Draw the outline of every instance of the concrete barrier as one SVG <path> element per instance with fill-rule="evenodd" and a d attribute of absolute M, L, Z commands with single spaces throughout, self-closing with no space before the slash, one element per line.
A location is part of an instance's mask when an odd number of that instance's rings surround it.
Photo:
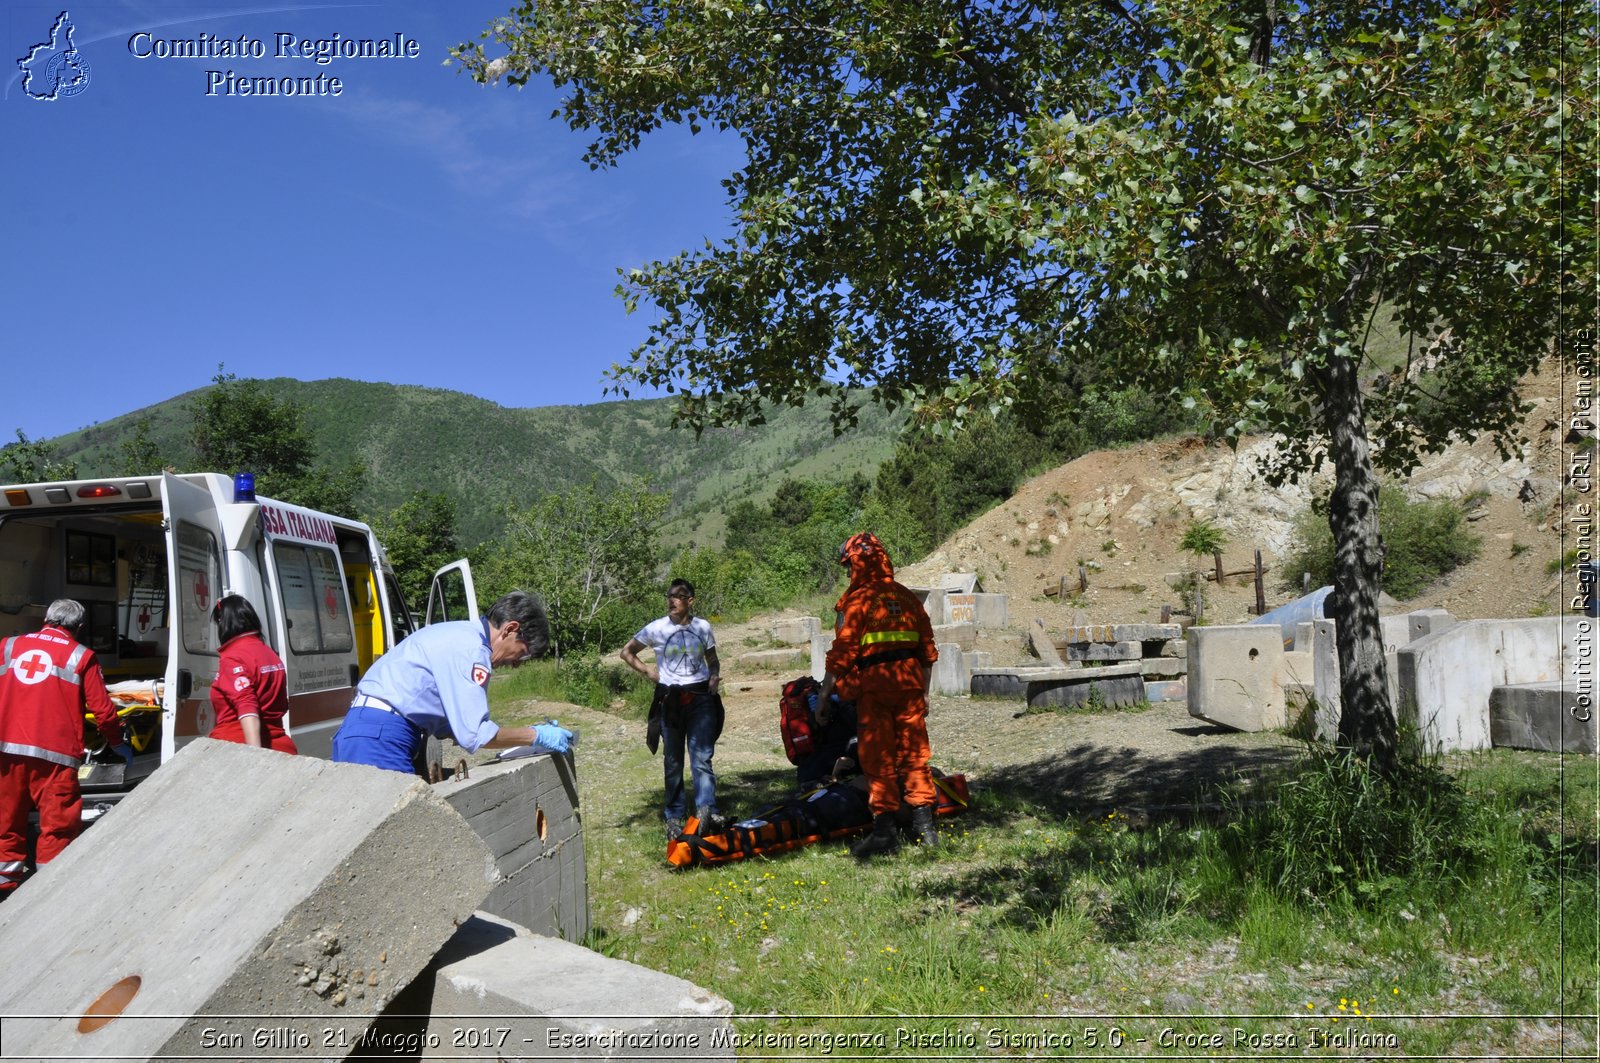
<path fill-rule="evenodd" d="M 1498 686 L 1491 692 L 1489 708 L 1491 741 L 1494 746 L 1543 751 L 1585 754 L 1598 752 L 1592 691 L 1587 705 L 1577 680 Z"/>
<path fill-rule="evenodd" d="M 1191 716 L 1239 730 L 1254 731 L 1284 727 L 1286 720 L 1283 659 L 1283 635 L 1280 625 L 1248 624 L 1189 628 L 1186 635 L 1189 644 L 1187 702 Z"/>
<path fill-rule="evenodd" d="M 314 1048 L 322 1058 L 343 1058 L 391 998 L 415 977 L 499 881 L 491 854 L 460 814 L 414 776 L 197 738 L 0 906 L 0 950 L 7 971 L 0 988 L 6 1054 L 11 1058 L 244 1058 L 270 1050 Z"/>
<path fill-rule="evenodd" d="M 584 837 L 573 761 L 565 755 L 545 755 L 473 767 L 468 779 L 454 779 L 436 785 L 433 791 L 457 810 L 492 851 L 501 879 L 479 908 L 543 935 L 581 942 L 589 931 Z"/>
<path fill-rule="evenodd" d="M 1417 727 L 1426 750 L 1445 752 L 1491 748 L 1490 696 L 1495 687 L 1560 681 L 1568 674 L 1572 646 L 1562 637 L 1560 616 L 1517 620 L 1470 620 L 1447 626 L 1396 651 L 1399 722 Z"/>
<path fill-rule="evenodd" d="M 773 621 L 770 628 L 770 634 L 773 640 L 790 646 L 807 647 L 813 638 L 821 629 L 821 619 L 813 616 L 780 617 Z"/>
<path fill-rule="evenodd" d="M 481 912 L 466 922 L 441 950 L 436 961 L 373 1027 L 373 1046 L 418 1046 L 422 1050 L 409 1058 L 502 1060 L 506 1063 L 555 1058 L 733 1059 L 731 1003 L 682 979 L 599 954 L 575 944 L 529 933 L 526 929 Z"/>

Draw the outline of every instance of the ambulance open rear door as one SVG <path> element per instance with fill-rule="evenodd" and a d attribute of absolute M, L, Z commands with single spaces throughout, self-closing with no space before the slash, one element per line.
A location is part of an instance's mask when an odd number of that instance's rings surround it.
<path fill-rule="evenodd" d="M 222 552 L 224 539 L 215 501 L 208 490 L 169 473 L 162 473 L 162 502 L 168 566 L 170 635 L 165 684 L 161 758 L 163 763 L 191 739 L 208 734 L 213 723 L 209 692 L 218 668 L 218 648 L 211 610 L 223 590 Z"/>

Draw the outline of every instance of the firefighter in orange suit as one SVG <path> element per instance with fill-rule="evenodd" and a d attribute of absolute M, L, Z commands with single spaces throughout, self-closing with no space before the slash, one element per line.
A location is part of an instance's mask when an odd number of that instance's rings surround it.
<path fill-rule="evenodd" d="M 926 846 L 938 843 L 933 814 L 937 795 L 928 766 L 930 750 L 926 727 L 927 693 L 937 652 L 930 620 L 918 596 L 894 580 L 891 562 L 881 542 L 871 533 L 861 533 L 848 540 L 840 550 L 840 563 L 850 568 L 851 584 L 837 603 L 836 637 L 826 657 L 826 671 L 818 699 L 819 706 L 828 706 L 835 686 L 857 702 L 859 763 L 869 783 L 869 804 L 874 817 L 872 832 L 851 849 L 860 858 L 891 851 L 899 846 L 895 815 L 903 804 L 909 807 L 912 830 Z"/>
<path fill-rule="evenodd" d="M 75 640 L 86 614 L 82 604 L 65 598 L 49 605 L 43 628 L 37 633 L 9 638 L 0 643 L 0 900 L 21 883 L 25 863 L 29 812 L 37 810 L 39 822 L 36 862 L 41 866 L 57 856 L 80 831 L 81 799 L 77 772 L 84 755 L 84 709 L 92 713 L 108 746 L 119 746 L 123 729 L 106 689 L 103 673 L 92 651 Z"/>

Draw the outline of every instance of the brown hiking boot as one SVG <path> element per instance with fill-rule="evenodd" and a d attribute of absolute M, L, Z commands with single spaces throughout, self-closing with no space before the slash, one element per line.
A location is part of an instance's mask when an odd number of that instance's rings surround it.
<path fill-rule="evenodd" d="M 874 817 L 872 832 L 852 846 L 850 850 L 853 856 L 863 859 L 897 850 L 900 844 L 894 813 L 880 813 Z"/>

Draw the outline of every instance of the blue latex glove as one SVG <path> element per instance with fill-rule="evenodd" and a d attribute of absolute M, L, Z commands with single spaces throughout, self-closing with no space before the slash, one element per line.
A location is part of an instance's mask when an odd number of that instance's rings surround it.
<path fill-rule="evenodd" d="M 112 751 L 120 755 L 127 766 L 131 767 L 134 759 L 134 751 L 129 743 L 124 742 L 112 747 Z"/>
<path fill-rule="evenodd" d="M 574 736 L 571 730 L 561 727 L 555 722 L 535 725 L 536 745 L 554 753 L 569 753 L 573 744 Z"/>

